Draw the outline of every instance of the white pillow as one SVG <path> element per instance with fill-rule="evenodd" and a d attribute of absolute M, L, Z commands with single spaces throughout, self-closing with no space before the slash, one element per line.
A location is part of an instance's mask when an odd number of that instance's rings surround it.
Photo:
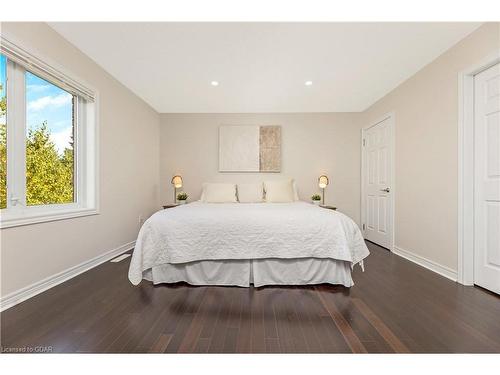
<path fill-rule="evenodd" d="M 280 181 L 268 181 L 264 182 L 265 189 L 266 195 L 266 201 L 270 203 L 281 203 L 292 202 L 295 200 L 295 196 L 293 186 L 293 180 L 282 180 Z"/>
<path fill-rule="evenodd" d="M 207 203 L 233 203 L 237 202 L 236 197 L 236 185 L 228 183 L 204 183 L 203 188 L 202 195 L 200 201 Z"/>
<path fill-rule="evenodd" d="M 263 202 L 263 183 L 248 183 L 246 184 L 238 184 L 237 189 L 238 201 L 241 203 L 258 203 Z"/>

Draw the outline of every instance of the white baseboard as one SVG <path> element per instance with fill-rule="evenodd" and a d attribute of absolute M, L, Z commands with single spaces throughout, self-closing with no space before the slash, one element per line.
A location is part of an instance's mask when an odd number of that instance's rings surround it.
<path fill-rule="evenodd" d="M 43 292 L 74 277 L 95 267 L 123 253 L 132 249 L 135 245 L 135 241 L 132 241 L 87 261 L 35 283 L 11 293 L 0 298 L 0 311 L 3 311 L 18 304 Z"/>
<path fill-rule="evenodd" d="M 393 253 L 402 257 L 419 265 L 443 276 L 453 281 L 457 282 L 457 271 L 442 265 L 409 251 L 396 246 L 393 247 Z"/>

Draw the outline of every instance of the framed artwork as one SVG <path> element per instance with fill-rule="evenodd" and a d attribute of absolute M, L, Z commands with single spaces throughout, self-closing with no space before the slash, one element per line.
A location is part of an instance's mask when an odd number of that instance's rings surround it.
<path fill-rule="evenodd" d="M 281 172 L 281 126 L 233 126 L 223 125 L 219 127 L 219 172 Z"/>

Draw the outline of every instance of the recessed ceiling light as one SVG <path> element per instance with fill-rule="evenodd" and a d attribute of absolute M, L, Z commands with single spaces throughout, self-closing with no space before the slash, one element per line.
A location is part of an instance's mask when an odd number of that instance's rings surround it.
<path fill-rule="evenodd" d="M 310 86 L 314 83 L 313 82 L 309 80 L 310 81 L 306 81 L 305 84 L 306 86 Z"/>
<path fill-rule="evenodd" d="M 214 86 L 218 86 L 219 84 L 219 82 L 217 81 L 211 81 L 211 85 Z"/>

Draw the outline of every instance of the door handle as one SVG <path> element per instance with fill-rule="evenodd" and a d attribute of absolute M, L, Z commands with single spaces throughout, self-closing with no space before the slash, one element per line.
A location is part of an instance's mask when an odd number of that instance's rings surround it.
<path fill-rule="evenodd" d="M 391 192 L 390 191 L 390 188 L 386 188 L 385 189 L 381 189 L 379 190 L 387 193 Z"/>

